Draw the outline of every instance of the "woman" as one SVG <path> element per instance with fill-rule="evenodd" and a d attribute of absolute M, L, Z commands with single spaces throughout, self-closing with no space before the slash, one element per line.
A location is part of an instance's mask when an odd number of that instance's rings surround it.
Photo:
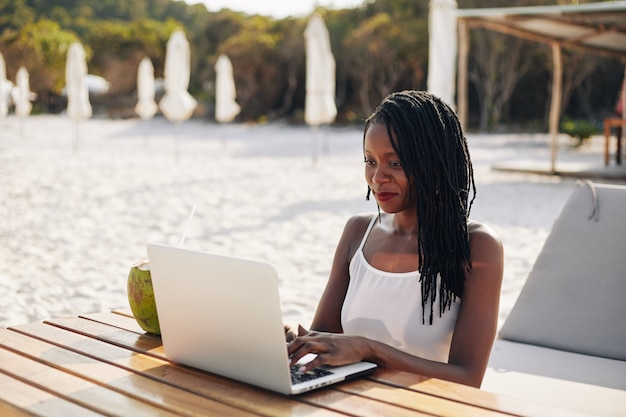
<path fill-rule="evenodd" d="M 475 191 L 473 171 L 466 141 L 456 114 L 438 98 L 422 91 L 404 91 L 389 95 L 366 121 L 363 146 L 368 199 L 372 194 L 378 203 L 378 214 L 355 216 L 348 220 L 337 247 L 329 279 L 318 306 L 310 331 L 299 328 L 297 337 L 289 343 L 288 350 L 293 364 L 308 353 L 318 354 L 315 359 L 301 368 L 303 372 L 321 365 L 339 365 L 364 360 L 388 367 L 480 387 L 496 332 L 503 267 L 503 250 L 500 240 L 489 227 L 468 218 Z"/>

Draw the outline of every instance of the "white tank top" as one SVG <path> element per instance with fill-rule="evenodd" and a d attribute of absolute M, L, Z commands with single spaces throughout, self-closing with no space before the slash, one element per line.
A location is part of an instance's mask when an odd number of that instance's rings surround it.
<path fill-rule="evenodd" d="M 433 324 L 429 325 L 430 301 L 426 303 L 426 314 L 424 317 L 421 301 L 421 287 L 419 271 L 396 273 L 379 270 L 370 265 L 363 254 L 364 244 L 378 216 L 374 216 L 349 266 L 350 281 L 342 309 L 341 320 L 344 333 L 362 336 L 379 341 L 416 356 L 440 362 L 447 362 L 454 328 L 460 304 L 458 297 L 452 304 L 450 310 L 445 310 L 440 318 L 438 312 L 438 295 L 434 304 Z M 425 324 L 421 321 L 425 316 Z M 438 276 L 437 287 L 440 280 Z"/>

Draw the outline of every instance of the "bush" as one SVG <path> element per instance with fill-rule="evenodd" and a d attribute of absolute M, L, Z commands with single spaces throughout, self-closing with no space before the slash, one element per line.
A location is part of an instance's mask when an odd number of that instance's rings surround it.
<path fill-rule="evenodd" d="M 565 119 L 561 122 L 560 129 L 561 132 L 567 134 L 578 141 L 573 145 L 577 147 L 581 146 L 585 141 L 593 135 L 599 132 L 599 129 L 597 125 L 585 119 Z"/>

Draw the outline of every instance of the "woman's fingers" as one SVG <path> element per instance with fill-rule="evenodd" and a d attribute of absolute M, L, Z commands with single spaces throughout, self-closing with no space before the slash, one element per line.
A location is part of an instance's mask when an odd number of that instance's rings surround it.
<path fill-rule="evenodd" d="M 302 365 L 298 370 L 300 372 L 307 372 L 323 365 L 324 365 L 323 357 L 322 359 L 323 354 L 317 354 L 315 358 L 308 362 Z"/>
<path fill-rule="evenodd" d="M 295 364 L 308 354 L 313 354 L 317 356 L 311 361 L 304 365 L 304 371 L 308 371 L 322 365 L 336 366 L 355 362 L 361 360 L 357 353 L 359 350 L 356 345 L 358 344 L 358 339 L 344 335 L 320 332 L 309 331 L 300 326 L 298 327 L 298 337 L 288 345 L 288 353 L 291 365 Z"/>
<path fill-rule="evenodd" d="M 305 365 L 307 371 L 322 365 L 330 365 L 334 366 L 344 364 L 349 362 L 349 358 L 344 358 L 345 350 L 342 353 L 341 342 L 345 339 L 335 336 L 330 336 L 321 334 L 309 333 L 309 336 L 299 337 L 289 345 L 288 349 L 291 365 L 295 364 L 308 354 L 312 354 L 316 355 L 315 359 Z"/>
<path fill-rule="evenodd" d="M 285 324 L 284 327 L 285 338 L 287 343 L 291 342 L 296 339 L 297 335 L 296 334 L 291 327 L 291 326 Z"/>
<path fill-rule="evenodd" d="M 309 332 L 309 331 L 304 328 L 300 323 L 298 326 L 298 336 L 304 336 L 310 333 Z"/>
<path fill-rule="evenodd" d="M 319 355 L 325 352 L 325 345 L 322 341 L 312 340 L 311 339 L 307 340 L 299 337 L 288 346 L 288 352 L 290 360 L 292 365 L 297 363 L 301 359 L 308 354 L 312 354 Z"/>

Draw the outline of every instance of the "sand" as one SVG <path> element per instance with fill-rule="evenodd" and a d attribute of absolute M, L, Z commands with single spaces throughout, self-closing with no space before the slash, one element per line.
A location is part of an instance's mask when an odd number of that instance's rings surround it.
<path fill-rule="evenodd" d="M 160 117 L 149 121 L 91 119 L 77 124 L 64 116 L 45 115 L 20 119 L 10 116 L 0 122 L 0 327 L 50 318 L 128 307 L 126 292 L 127 273 L 134 262 L 146 257 L 147 242 L 178 244 L 193 205 L 196 213 L 189 225 L 184 245 L 189 248 L 270 261 L 278 269 L 285 322 L 309 325 L 327 279 L 335 248 L 345 222 L 352 214 L 376 210 L 374 201 L 366 201 L 361 149 L 362 131 L 354 127 L 322 127 L 315 132 L 307 126 L 295 127 L 277 123 L 262 125 L 224 125 L 194 120 L 176 125 Z M 500 326 L 511 309 L 554 222 L 576 183 L 575 179 L 494 171 L 493 164 L 521 159 L 549 160 L 548 135 L 467 135 L 475 167 L 478 192 L 471 218 L 490 224 L 500 235 L 505 247 L 505 268 L 499 319 Z M 559 158 L 586 158 L 601 164 L 601 148 L 592 144 L 574 151 L 563 137 Z"/>

